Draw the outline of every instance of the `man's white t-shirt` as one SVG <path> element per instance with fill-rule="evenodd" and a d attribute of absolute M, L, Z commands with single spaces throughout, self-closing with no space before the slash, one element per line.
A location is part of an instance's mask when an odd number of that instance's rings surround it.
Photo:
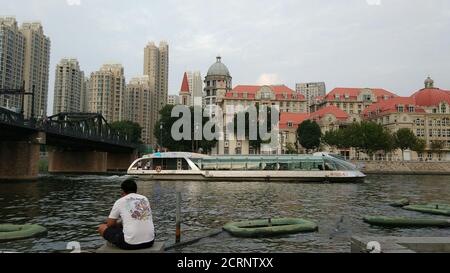
<path fill-rule="evenodd" d="M 123 230 L 125 242 L 131 245 L 137 245 L 150 242 L 154 240 L 154 226 L 152 218 L 152 213 L 148 199 L 144 196 L 132 193 L 116 201 L 110 214 L 109 218 L 117 220 L 121 217 L 123 226 Z"/>

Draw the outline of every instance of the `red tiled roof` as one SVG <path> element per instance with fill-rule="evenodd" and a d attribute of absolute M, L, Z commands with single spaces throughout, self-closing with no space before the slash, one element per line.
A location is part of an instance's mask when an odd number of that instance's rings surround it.
<path fill-rule="evenodd" d="M 424 89 L 420 90 L 412 95 L 411 97 L 415 99 L 415 104 L 421 106 L 429 107 L 430 106 L 438 106 L 440 103 L 444 101 L 450 104 L 450 91 L 444 90 L 437 88 L 427 88 L 429 89 Z"/>
<path fill-rule="evenodd" d="M 182 85 L 180 91 L 180 93 L 188 93 L 190 92 L 188 78 L 186 71 L 184 74 Z"/>
<path fill-rule="evenodd" d="M 371 105 L 365 109 L 362 114 L 366 118 L 368 118 L 370 113 L 377 115 L 381 115 L 389 113 L 394 113 L 398 112 L 398 106 L 403 104 L 404 108 L 404 112 L 409 112 L 409 106 L 415 106 L 413 111 L 417 113 L 426 111 L 422 108 L 417 106 L 414 97 L 396 97 L 388 100 L 382 101 L 376 103 Z"/>
<path fill-rule="evenodd" d="M 382 99 L 386 96 L 390 97 L 394 97 L 398 96 L 391 92 L 384 89 L 378 88 L 335 88 L 329 93 L 325 96 L 325 99 L 330 100 L 335 100 L 335 95 L 339 95 L 341 100 L 344 100 L 346 94 L 347 96 L 348 94 L 349 98 L 350 99 L 354 100 L 358 97 L 361 92 L 365 90 L 369 90 L 373 91 L 373 92 L 377 98 Z"/>
<path fill-rule="evenodd" d="M 285 129 L 292 128 L 296 129 L 301 123 L 309 118 L 309 114 L 307 113 L 293 113 L 283 112 L 281 113 L 280 114 L 280 121 L 279 125 L 280 129 Z M 292 122 L 293 126 L 291 127 L 288 126 L 288 122 L 289 123 Z"/>
<path fill-rule="evenodd" d="M 324 98 L 324 96 L 317 96 L 313 98 L 314 100 L 319 101 L 323 100 Z"/>
<path fill-rule="evenodd" d="M 254 85 L 239 85 L 225 95 L 227 99 L 244 99 L 243 93 L 247 93 L 247 99 L 251 100 L 255 99 L 256 93 L 264 86 Z M 296 100 L 305 100 L 304 96 L 295 92 L 295 91 L 284 85 L 277 85 L 275 86 L 268 86 L 275 94 L 277 100 L 292 100 L 295 93 L 297 96 Z M 286 98 L 284 97 L 285 93 L 287 96 Z M 236 96 L 233 94 L 239 94 Z"/>
<path fill-rule="evenodd" d="M 337 107 L 333 105 L 331 105 L 323 108 L 313 113 L 311 113 L 311 119 L 318 120 L 322 119 L 325 116 L 329 114 L 331 114 L 335 116 L 338 120 L 347 120 L 350 116 L 344 111 Z"/>

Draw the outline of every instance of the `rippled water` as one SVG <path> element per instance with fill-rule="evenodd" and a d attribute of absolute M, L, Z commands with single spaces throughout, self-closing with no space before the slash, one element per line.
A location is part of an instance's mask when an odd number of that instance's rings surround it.
<path fill-rule="evenodd" d="M 366 215 L 412 216 L 442 218 L 390 207 L 388 201 L 409 197 L 415 203 L 437 202 L 450 203 L 450 176 L 369 176 L 364 184 L 284 184 L 250 183 L 161 182 L 139 181 L 139 193 L 146 195 L 151 201 L 158 238 L 171 244 L 175 235 L 175 222 L 176 192 L 181 191 L 183 195 L 182 211 L 184 219 L 182 227 L 183 239 L 201 237 L 211 230 L 219 228 L 228 221 L 276 217 L 299 217 L 315 221 L 319 224 L 319 232 L 266 239 L 243 239 L 235 238 L 223 233 L 213 238 L 207 238 L 193 245 L 174 251 L 183 252 L 350 252 L 350 236 L 355 235 L 403 236 L 450 236 L 450 229 L 388 229 L 372 227 L 362 222 L 361 218 Z M 12 223 L 16 224 L 35 223 L 48 227 L 49 233 L 44 237 L 4 243 L 0 243 L 0 250 L 24 252 L 52 252 L 65 251 L 68 242 L 79 241 L 84 250 L 92 250 L 101 246 L 103 242 L 96 232 L 97 225 L 105 220 L 114 202 L 120 195 L 119 187 L 123 177 L 81 176 L 75 177 L 42 176 L 38 182 L 20 183 L 0 183 L 0 223 Z"/>

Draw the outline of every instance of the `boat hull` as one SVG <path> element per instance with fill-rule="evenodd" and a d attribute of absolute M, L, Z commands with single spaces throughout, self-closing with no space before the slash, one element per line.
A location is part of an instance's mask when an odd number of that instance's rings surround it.
<path fill-rule="evenodd" d="M 137 176 L 141 179 L 146 180 L 175 181 L 185 181 L 232 182 L 269 182 L 292 183 L 315 182 L 344 183 L 353 183 L 364 182 L 365 175 L 358 172 L 267 172 L 259 171 L 255 172 L 249 171 L 242 172 L 238 171 L 217 171 L 191 172 L 180 173 L 178 172 L 163 171 L 158 173 L 154 171 L 129 171 L 128 174 Z"/>

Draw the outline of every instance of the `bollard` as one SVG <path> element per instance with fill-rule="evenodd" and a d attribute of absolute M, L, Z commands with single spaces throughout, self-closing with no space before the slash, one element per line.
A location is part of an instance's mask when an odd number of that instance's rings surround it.
<path fill-rule="evenodd" d="M 181 192 L 177 192 L 176 211 L 176 243 L 179 243 L 181 240 Z"/>

